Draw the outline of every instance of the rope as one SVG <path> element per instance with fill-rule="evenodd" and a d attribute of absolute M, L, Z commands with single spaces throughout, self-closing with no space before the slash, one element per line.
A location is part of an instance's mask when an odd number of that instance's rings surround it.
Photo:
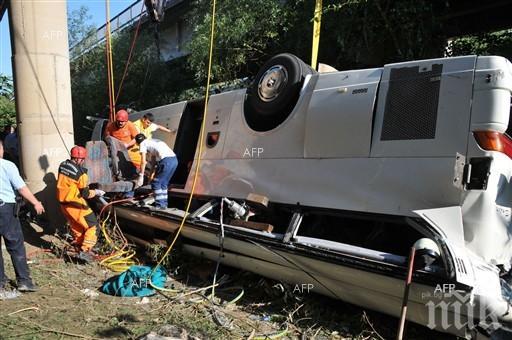
<path fill-rule="evenodd" d="M 128 243 L 122 235 L 123 243 L 119 248 L 115 243 L 109 236 L 106 230 L 105 226 L 109 216 L 110 216 L 110 212 L 109 215 L 103 221 L 101 225 L 101 229 L 104 236 L 107 242 L 115 251 L 100 261 L 100 265 L 101 265 L 115 272 L 122 272 L 126 271 L 129 267 L 135 264 L 135 261 L 132 260 L 136 253 L 132 250 L 124 250 L 128 245 Z"/>
<path fill-rule="evenodd" d="M 317 68 L 317 62 L 319 45 L 320 35 L 321 24 L 322 10 L 322 0 L 316 0 L 315 7 L 314 16 L 313 23 L 314 21 L 313 28 L 313 35 L 312 48 L 311 67 L 316 70 Z"/>
<path fill-rule="evenodd" d="M 106 33 L 105 31 L 106 37 L 106 46 L 107 68 L 107 80 L 109 99 L 110 121 L 114 121 L 115 103 L 114 92 L 115 94 L 114 85 L 114 80 L 112 58 L 112 44 L 111 37 L 110 14 L 110 0 L 106 0 Z"/>
<path fill-rule="evenodd" d="M 119 98 L 124 81 L 128 71 L 128 67 L 129 67 L 131 61 L 132 55 L 138 35 L 141 24 L 143 10 L 144 8 L 144 1 L 142 1 L 142 4 L 138 22 L 134 35 L 129 52 L 128 58 L 125 67 L 118 89 L 118 91 L 115 98 L 115 102 L 117 102 L 118 98 Z"/>
<path fill-rule="evenodd" d="M 133 258 L 137 253 L 133 250 L 126 250 L 129 244 L 121 230 L 117 222 L 117 217 L 114 211 L 113 220 L 113 230 L 119 237 L 122 241 L 121 247 L 117 245 L 108 234 L 106 228 L 106 223 L 110 216 L 110 211 L 104 219 L 102 217 L 107 208 L 117 203 L 127 202 L 133 200 L 130 198 L 111 201 L 102 207 L 98 217 L 101 222 L 101 229 L 107 243 L 109 245 L 114 249 L 113 253 L 104 258 L 100 261 L 100 265 L 105 267 L 115 272 L 123 272 L 136 263 Z M 152 194 L 138 196 L 136 199 L 144 198 Z"/>
<path fill-rule="evenodd" d="M 109 109 L 109 121 L 113 121 L 114 117 L 112 111 L 112 97 L 110 84 L 108 80 L 110 79 L 110 69 L 108 59 L 109 59 L 108 54 L 109 47 L 108 46 L 108 39 L 106 39 L 105 58 L 107 73 L 107 82 L 109 101 L 108 107 Z"/>
<path fill-rule="evenodd" d="M 212 9 L 212 19 L 210 40 L 208 69 L 207 78 L 207 83 L 205 93 L 205 102 L 204 109 L 199 138 L 199 144 L 198 159 L 196 163 L 195 172 L 192 185 L 191 192 L 189 196 L 185 212 L 179 227 L 170 245 L 162 257 L 154 268 L 152 274 L 153 274 L 156 269 L 166 258 L 172 249 L 185 223 L 191 205 L 195 190 L 200 167 L 203 145 L 204 133 L 208 108 L 209 91 L 211 72 L 213 49 L 215 18 L 216 0 L 213 0 Z"/>
<path fill-rule="evenodd" d="M 209 91 L 211 74 L 214 36 L 216 0 L 213 0 L 212 9 L 212 19 L 210 39 L 209 56 L 207 82 L 205 94 L 205 102 L 199 140 L 199 149 L 192 186 L 183 218 L 177 231 L 171 243 L 165 253 L 154 267 L 150 277 L 167 257 L 175 244 L 184 226 L 193 199 L 198 177 L 201 162 L 201 158 L 203 146 L 204 133 L 208 108 Z M 103 232 L 108 243 L 113 245 L 118 252 L 102 260 L 100 264 L 106 266 L 110 269 L 124 271 L 133 255 L 130 252 L 130 255 L 122 257 L 129 252 L 123 250 L 124 246 L 120 248 L 115 246 L 114 242 L 109 237 L 105 230 L 106 218 L 102 225 Z M 217 287 L 216 278 L 223 249 L 224 233 L 224 229 L 221 220 L 221 234 L 219 240 L 221 248 L 212 286 L 200 289 L 203 290 L 212 289 L 212 293 L 208 296 L 204 298 L 208 301 L 213 301 L 216 285 Z M 233 299 L 226 303 L 231 305 L 241 299 L 244 294 L 243 288 L 239 287 L 231 287 L 224 289 L 220 289 L 220 291 L 226 290 L 241 289 L 241 292 Z M 137 29 L 130 52 L 126 67 L 116 99 L 118 98 L 122 85 L 130 60 L 138 29 Z M 180 290 L 171 289 L 159 287 L 153 284 L 150 279 L 150 284 L 155 290 L 176 293 L 180 292 Z M 100 213 L 100 217 L 107 207 L 113 204 L 131 200 L 132 199 L 125 199 L 123 200 L 113 201 L 103 207 Z M 222 213 L 223 202 L 221 202 L 221 215 Z M 194 291 L 184 295 L 197 293 Z"/>

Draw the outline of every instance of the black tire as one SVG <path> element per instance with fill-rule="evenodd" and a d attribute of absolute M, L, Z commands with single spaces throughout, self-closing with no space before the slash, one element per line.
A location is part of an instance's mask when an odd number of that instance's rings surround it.
<path fill-rule="evenodd" d="M 244 107 L 244 113 L 246 121 L 250 128 L 256 131 L 268 131 L 273 129 L 283 123 L 293 110 L 299 98 L 300 92 L 306 75 L 316 72 L 296 56 L 288 53 L 284 53 L 275 56 L 265 63 L 265 64 L 259 71 L 253 83 L 247 92 L 247 96 Z"/>

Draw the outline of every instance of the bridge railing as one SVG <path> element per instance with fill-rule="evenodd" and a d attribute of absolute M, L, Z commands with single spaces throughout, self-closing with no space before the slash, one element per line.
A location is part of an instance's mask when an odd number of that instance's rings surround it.
<path fill-rule="evenodd" d="M 133 25 L 142 15 L 142 22 L 148 21 L 149 17 L 144 7 L 141 14 L 141 10 L 144 0 L 136 0 L 127 8 L 112 18 L 110 23 L 111 27 L 111 33 L 113 34 L 118 31 L 120 31 Z M 95 47 L 99 44 L 105 41 L 106 23 L 105 23 L 76 44 L 70 47 L 70 59 L 72 60 L 87 52 Z M 176 5 L 185 0 L 166 0 L 164 6 L 165 10 Z"/>

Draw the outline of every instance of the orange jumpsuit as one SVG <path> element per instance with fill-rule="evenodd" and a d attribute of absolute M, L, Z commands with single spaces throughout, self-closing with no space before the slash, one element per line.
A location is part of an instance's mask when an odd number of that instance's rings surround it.
<path fill-rule="evenodd" d="M 139 133 L 135 125 L 131 121 L 127 121 L 125 125 L 121 128 L 118 128 L 115 124 L 115 122 L 109 122 L 106 128 L 106 135 L 109 135 L 117 139 L 126 144 L 133 140 L 138 133 Z M 141 164 L 141 157 L 138 145 L 135 144 L 128 149 L 128 153 L 130 157 L 132 163 L 139 169 Z"/>
<path fill-rule="evenodd" d="M 96 230 L 98 223 L 97 217 L 88 205 L 85 198 L 92 198 L 95 194 L 89 191 L 87 170 L 81 166 L 69 160 L 60 163 L 57 185 L 57 198 L 61 205 L 61 209 L 70 224 L 72 234 L 74 238 L 74 243 L 82 251 L 86 252 L 90 251 L 97 241 Z"/>

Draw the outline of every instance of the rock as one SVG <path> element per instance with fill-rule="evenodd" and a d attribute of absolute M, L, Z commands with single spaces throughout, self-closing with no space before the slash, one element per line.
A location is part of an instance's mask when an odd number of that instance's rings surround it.
<path fill-rule="evenodd" d="M 164 325 L 159 329 L 158 334 L 162 336 L 170 337 L 174 339 L 188 339 L 188 334 L 186 330 L 185 329 L 181 329 L 175 326 L 171 325 Z"/>
<path fill-rule="evenodd" d="M 151 302 L 149 298 L 148 297 L 144 297 L 139 301 L 135 303 L 139 305 L 146 304 L 147 304 Z"/>
<path fill-rule="evenodd" d="M 140 340 L 185 340 L 189 339 L 188 332 L 184 329 L 182 329 L 172 325 L 164 325 L 156 332 L 151 332 L 148 334 L 137 339 Z"/>
<path fill-rule="evenodd" d="M 97 291 L 87 288 L 83 289 L 80 291 L 85 295 L 91 298 L 94 298 L 99 296 L 99 293 Z"/>
<path fill-rule="evenodd" d="M 140 340 L 167 340 L 176 339 L 174 338 L 167 337 L 161 336 L 159 335 L 154 332 L 150 332 L 150 333 L 146 335 L 139 338 L 137 339 Z"/>
<path fill-rule="evenodd" d="M 0 300 L 12 299 L 16 298 L 21 295 L 20 294 L 17 290 L 9 290 L 1 288 L 0 289 Z"/>

